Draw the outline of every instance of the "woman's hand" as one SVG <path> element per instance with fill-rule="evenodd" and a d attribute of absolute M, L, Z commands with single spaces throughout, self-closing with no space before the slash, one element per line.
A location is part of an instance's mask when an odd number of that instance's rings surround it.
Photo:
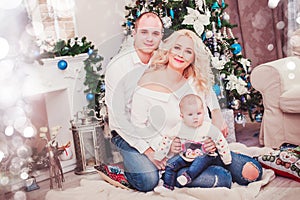
<path fill-rule="evenodd" d="M 212 116 L 212 124 L 216 126 L 222 133 L 225 138 L 227 137 L 228 133 L 228 126 L 224 119 L 220 109 L 216 109 L 211 112 Z"/>
<path fill-rule="evenodd" d="M 167 160 L 167 158 L 165 158 L 162 160 L 161 161 L 157 160 L 154 159 L 154 155 L 155 151 L 151 148 L 148 148 L 144 153 L 152 163 L 156 166 L 158 170 L 164 170 L 166 166 Z"/>
<path fill-rule="evenodd" d="M 216 151 L 216 145 L 214 141 L 209 137 L 210 138 L 207 138 L 204 142 L 204 149 L 206 152 L 213 153 Z"/>
<path fill-rule="evenodd" d="M 177 137 L 175 137 L 172 142 L 169 153 L 173 153 L 176 154 L 180 153 L 182 149 L 181 148 L 181 143 L 179 138 Z"/>

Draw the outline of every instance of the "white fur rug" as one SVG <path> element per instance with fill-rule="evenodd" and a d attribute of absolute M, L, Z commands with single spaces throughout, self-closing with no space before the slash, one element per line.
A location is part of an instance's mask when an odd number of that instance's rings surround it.
<path fill-rule="evenodd" d="M 262 180 L 252 183 L 247 186 L 241 186 L 234 183 L 231 189 L 225 188 L 176 188 L 172 191 L 168 191 L 159 194 L 154 192 L 143 193 L 131 190 L 127 190 L 115 187 L 102 180 L 94 180 L 82 179 L 80 182 L 80 186 L 75 188 L 70 188 L 63 191 L 50 190 L 46 195 L 46 200 L 56 200 L 60 199 L 69 200 L 123 200 L 168 200 L 174 199 L 175 200 L 192 200 L 229 199 L 233 200 L 240 199 L 244 199 L 248 200 L 255 199 L 260 192 L 262 187 L 267 184 L 275 178 L 274 172 L 272 170 L 264 169 Z M 272 149 L 268 148 L 248 147 L 240 143 L 231 143 L 230 146 L 231 150 L 253 156 L 260 155 L 271 151 Z"/>

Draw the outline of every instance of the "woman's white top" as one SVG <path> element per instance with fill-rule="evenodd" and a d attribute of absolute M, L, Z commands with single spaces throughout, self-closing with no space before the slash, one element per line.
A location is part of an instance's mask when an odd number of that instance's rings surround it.
<path fill-rule="evenodd" d="M 156 91 L 142 87 L 138 86 L 135 91 L 133 95 L 131 111 L 131 120 L 132 124 L 142 130 L 144 129 L 152 130 L 150 131 L 141 131 L 139 136 L 136 137 L 141 137 L 150 144 L 158 144 L 150 146 L 156 151 L 159 143 L 169 130 L 178 124 L 181 120 L 180 116 L 179 103 L 183 96 L 190 94 L 196 94 L 202 98 L 205 114 L 205 121 L 211 121 L 208 114 L 207 106 L 212 110 L 221 108 L 217 102 L 216 98 L 214 99 L 212 94 L 213 90 L 209 93 L 205 95 L 204 93 L 197 93 L 192 84 L 192 80 L 190 79 L 180 88 L 172 93 L 168 93 Z"/>

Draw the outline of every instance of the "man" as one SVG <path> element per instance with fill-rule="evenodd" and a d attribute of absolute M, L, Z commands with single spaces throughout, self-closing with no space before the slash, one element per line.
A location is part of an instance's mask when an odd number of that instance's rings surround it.
<path fill-rule="evenodd" d="M 159 178 L 158 170 L 164 169 L 166 165 L 166 159 L 159 161 L 154 159 L 154 149 L 141 137 L 149 134 L 133 126 L 130 120 L 130 113 L 132 96 L 139 80 L 146 68 L 148 68 L 153 52 L 158 48 L 163 36 L 163 24 L 160 18 L 155 13 L 147 12 L 140 15 L 135 24 L 133 32 L 134 44 L 132 49 L 121 53 L 115 57 L 109 64 L 106 70 L 105 77 L 106 92 L 105 99 L 107 105 L 109 118 L 109 125 L 113 135 L 112 142 L 119 149 L 123 159 L 125 174 L 128 181 L 135 189 L 146 192 L 152 190 L 158 184 Z M 180 153 L 181 147 L 179 139 L 175 139 L 171 146 L 172 152 Z M 218 111 L 212 111 L 212 115 L 220 115 L 220 110 Z M 210 147 L 212 151 L 216 148 L 214 144 Z M 159 126 L 159 121 L 156 125 Z"/>
<path fill-rule="evenodd" d="M 136 21 L 134 30 L 133 31 L 134 42 L 133 49 L 121 53 L 121 55 L 117 55 L 109 64 L 106 70 L 105 77 L 106 93 L 105 98 L 108 109 L 109 121 L 109 125 L 113 136 L 112 141 L 120 150 L 124 162 L 125 174 L 130 184 L 139 191 L 150 191 L 157 185 L 159 179 L 157 169 L 163 169 L 166 164 L 166 160 L 160 161 L 154 160 L 153 149 L 141 138 L 134 137 L 140 134 L 137 129 L 130 122 L 130 107 L 132 95 L 139 79 L 147 67 L 154 51 L 158 48 L 163 36 L 163 24 L 161 20 L 156 14 L 149 12 L 140 15 Z"/>

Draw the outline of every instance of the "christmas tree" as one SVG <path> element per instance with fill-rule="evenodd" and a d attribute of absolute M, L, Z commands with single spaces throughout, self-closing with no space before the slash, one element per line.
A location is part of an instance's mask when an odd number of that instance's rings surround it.
<path fill-rule="evenodd" d="M 126 14 L 125 16 L 126 20 L 123 25 L 127 34 L 131 34 L 136 19 L 142 12 L 151 11 L 157 13 L 161 18 L 167 33 L 172 30 L 187 29 L 194 31 L 203 41 L 211 53 L 211 64 L 215 77 L 214 91 L 216 92 L 221 108 L 230 108 L 235 110 L 236 117 L 235 118 L 236 122 L 241 123 L 245 122 L 244 112 L 248 112 L 251 121 L 261 122 L 263 113 L 262 95 L 252 87 L 250 82 L 251 60 L 246 58 L 242 54 L 242 47 L 238 42 L 238 38 L 234 37 L 231 29 L 237 26 L 230 23 L 230 16 L 225 12 L 228 7 L 224 0 L 137 0 L 133 0 L 125 6 Z"/>

